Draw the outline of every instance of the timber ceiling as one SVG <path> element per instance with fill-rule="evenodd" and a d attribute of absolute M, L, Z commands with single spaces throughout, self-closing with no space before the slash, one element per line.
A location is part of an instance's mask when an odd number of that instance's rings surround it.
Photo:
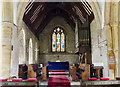
<path fill-rule="evenodd" d="M 94 16 L 91 8 L 89 4 L 87 3 L 89 2 L 37 2 L 33 1 L 35 2 L 29 2 L 27 6 L 26 5 L 25 14 L 24 12 L 23 20 L 30 30 L 38 37 L 39 35 L 45 27 L 51 20 L 52 18 L 56 16 L 60 16 L 64 18 L 66 21 L 72 28 L 74 31 L 75 26 L 75 22 L 76 18 L 77 20 L 80 24 L 84 24 L 84 23 L 86 20 L 88 14 L 89 18 L 89 19 L 91 23 L 94 18 Z"/>

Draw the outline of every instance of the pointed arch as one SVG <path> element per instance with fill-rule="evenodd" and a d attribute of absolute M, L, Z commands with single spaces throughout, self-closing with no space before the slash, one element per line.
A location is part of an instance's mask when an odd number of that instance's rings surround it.
<path fill-rule="evenodd" d="M 29 41 L 29 61 L 28 59 L 29 63 L 29 64 L 33 64 L 33 47 L 32 38 L 30 38 Z"/>
<path fill-rule="evenodd" d="M 25 45 L 26 47 L 25 37 L 25 33 L 24 29 L 21 29 L 19 36 L 19 64 L 25 64 L 26 58 L 26 48 Z"/>

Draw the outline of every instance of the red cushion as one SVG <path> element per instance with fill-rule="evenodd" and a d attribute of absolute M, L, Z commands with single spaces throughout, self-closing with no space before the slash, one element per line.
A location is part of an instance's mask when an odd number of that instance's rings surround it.
<path fill-rule="evenodd" d="M 87 79 L 92 81 L 97 80 L 97 78 L 89 78 Z"/>
<path fill-rule="evenodd" d="M 24 79 L 20 78 L 15 78 L 11 81 L 22 81 Z"/>
<path fill-rule="evenodd" d="M 120 77 L 116 77 L 116 80 L 120 80 Z"/>
<path fill-rule="evenodd" d="M 100 80 L 109 80 L 109 78 L 100 78 Z"/>
<path fill-rule="evenodd" d="M 27 81 L 37 81 L 37 79 L 35 78 L 31 78 L 27 79 Z"/>
<path fill-rule="evenodd" d="M 9 79 L 0 79 L 0 81 L 7 81 Z"/>

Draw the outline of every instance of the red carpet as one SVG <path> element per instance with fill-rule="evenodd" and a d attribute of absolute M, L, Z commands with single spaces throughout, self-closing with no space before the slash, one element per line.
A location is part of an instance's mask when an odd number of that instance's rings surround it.
<path fill-rule="evenodd" d="M 66 75 L 61 75 L 66 73 L 64 72 L 52 72 L 52 74 L 60 74 L 58 75 L 51 75 L 51 76 L 48 82 L 48 87 L 71 87 L 70 84 L 70 82 Z"/>

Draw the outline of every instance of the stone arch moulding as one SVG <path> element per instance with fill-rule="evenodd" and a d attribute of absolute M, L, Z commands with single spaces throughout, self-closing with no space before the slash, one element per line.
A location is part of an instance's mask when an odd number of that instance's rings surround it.
<path fill-rule="evenodd" d="M 63 30 L 66 36 L 66 33 L 67 35 L 66 30 L 69 30 L 64 26 L 59 24 L 59 25 L 54 26 L 51 32 L 49 33 L 52 34 L 54 29 L 57 27 L 61 27 Z"/>

